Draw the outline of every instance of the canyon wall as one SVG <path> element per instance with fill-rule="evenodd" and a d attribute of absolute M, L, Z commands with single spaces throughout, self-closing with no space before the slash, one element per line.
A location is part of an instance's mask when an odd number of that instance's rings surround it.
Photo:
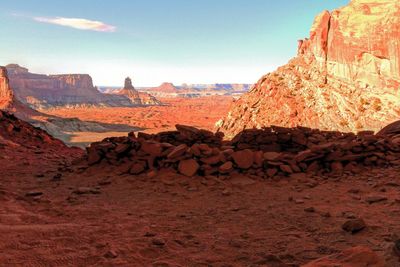
<path fill-rule="evenodd" d="M 227 117 L 217 123 L 218 128 L 231 136 L 246 128 L 260 128 L 271 125 L 292 127 L 303 126 L 328 130 L 353 131 L 378 130 L 389 123 L 400 119 L 400 2 L 396 0 L 353 0 L 346 6 L 331 12 L 325 11 L 317 16 L 311 29 L 309 38 L 298 41 L 298 55 L 287 64 L 261 78 L 252 89 L 233 104 Z"/>

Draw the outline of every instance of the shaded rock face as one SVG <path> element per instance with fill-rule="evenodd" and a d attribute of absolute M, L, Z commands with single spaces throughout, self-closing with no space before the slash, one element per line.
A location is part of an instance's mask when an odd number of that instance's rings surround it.
<path fill-rule="evenodd" d="M 271 125 L 276 125 L 289 127 L 304 126 L 329 130 L 352 131 L 372 130 L 377 131 L 387 124 L 398 119 L 400 112 L 400 98 L 398 97 L 400 85 L 400 2 L 396 0 L 373 1 L 369 0 L 354 0 L 347 6 L 332 12 L 325 11 L 316 17 L 309 38 L 298 41 L 298 55 L 287 64 L 261 78 L 251 91 L 234 103 L 227 117 L 217 123 L 218 127 L 230 136 L 246 128 L 259 128 Z"/>
<path fill-rule="evenodd" d="M 127 77 L 124 84 L 124 88 L 115 93 L 117 94 L 116 95 L 124 96 L 129 99 L 129 100 L 132 104 L 133 105 L 160 105 L 161 103 L 160 101 L 153 96 L 149 94 L 144 92 L 140 92 L 135 89 L 132 84 L 132 80 L 128 77 Z"/>
<path fill-rule="evenodd" d="M 128 98 L 122 96 L 100 93 L 93 84 L 92 78 L 86 74 L 45 75 L 30 73 L 27 69 L 15 64 L 11 64 L 6 66 L 9 73 L 10 83 L 18 100 L 36 109 L 41 109 L 57 107 L 97 106 L 120 106 L 125 107 L 134 106 Z"/>

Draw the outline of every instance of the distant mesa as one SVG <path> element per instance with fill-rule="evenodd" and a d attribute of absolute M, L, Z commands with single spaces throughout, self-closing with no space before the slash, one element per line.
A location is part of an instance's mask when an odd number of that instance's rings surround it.
<path fill-rule="evenodd" d="M 287 64 L 262 77 L 251 91 L 240 98 L 232 107 L 228 115 L 216 125 L 230 137 L 246 128 L 260 128 L 272 125 L 289 127 L 302 126 L 327 130 L 352 131 L 373 130 L 378 131 L 384 126 L 400 117 L 400 100 L 399 96 L 400 82 L 400 1 L 396 0 L 375 1 L 369 0 L 352 0 L 349 5 L 332 12 L 325 11 L 316 17 L 310 33 L 310 37 L 298 42 L 298 55 Z"/>
<path fill-rule="evenodd" d="M 210 96 L 224 95 L 229 96 L 234 96 L 241 95 L 246 92 L 251 88 L 252 84 L 183 84 L 179 86 L 175 86 L 173 83 L 165 82 L 158 87 L 146 88 L 145 90 L 149 92 L 153 95 L 157 97 L 168 98 L 174 98 L 178 97 L 185 98 L 192 98 Z"/>
<path fill-rule="evenodd" d="M 175 93 L 179 93 L 179 89 L 173 85 L 173 83 L 164 82 L 159 86 L 151 89 L 151 91 L 159 92 L 164 93 L 170 93 L 174 94 Z"/>
<path fill-rule="evenodd" d="M 10 64 L 6 66 L 9 73 L 10 83 L 17 99 L 35 109 L 44 109 L 60 107 L 88 107 L 92 106 L 103 107 L 133 107 L 139 105 L 123 95 L 109 94 L 103 94 L 93 84 L 91 76 L 87 74 L 77 74 L 47 75 L 30 73 L 28 69 L 22 67 L 16 64 Z"/>

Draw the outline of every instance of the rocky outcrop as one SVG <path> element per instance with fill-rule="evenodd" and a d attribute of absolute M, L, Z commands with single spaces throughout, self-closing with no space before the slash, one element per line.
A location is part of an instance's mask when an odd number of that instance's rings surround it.
<path fill-rule="evenodd" d="M 400 115 L 400 100 L 399 96 L 400 80 L 400 2 L 396 0 L 354 0 L 347 6 L 332 12 L 325 11 L 316 18 L 311 30 L 309 38 L 299 41 L 297 57 L 276 71 L 261 78 L 251 91 L 233 104 L 227 117 L 218 122 L 218 127 L 231 136 L 246 128 L 260 128 L 265 126 L 274 125 L 293 127 L 298 125 L 329 130 L 352 131 L 373 130 L 377 131 L 390 122 L 397 120 Z"/>
<path fill-rule="evenodd" d="M 160 101 L 153 96 L 145 92 L 140 92 L 135 89 L 132 84 L 132 81 L 128 76 L 125 80 L 124 86 L 125 87 L 115 93 L 116 94 L 118 95 L 127 97 L 132 104 L 135 105 L 160 105 L 161 103 Z"/>
<path fill-rule="evenodd" d="M 136 106 L 128 98 L 121 95 L 104 94 L 98 91 L 94 85 L 92 79 L 88 74 L 45 75 L 30 73 L 27 69 L 15 64 L 6 65 L 10 75 L 10 83 L 15 93 L 16 98 L 35 109 L 43 109 L 57 107 L 95 106 L 106 106 L 116 107 L 118 106 L 127 107 Z"/>

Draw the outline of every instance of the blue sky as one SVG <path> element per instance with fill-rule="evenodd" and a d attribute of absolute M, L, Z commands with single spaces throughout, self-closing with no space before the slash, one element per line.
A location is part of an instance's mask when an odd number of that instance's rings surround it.
<path fill-rule="evenodd" d="M 97 85 L 122 85 L 124 77 L 133 76 L 135 86 L 148 86 L 157 85 L 162 82 L 185 83 L 254 83 L 264 74 L 287 62 L 296 52 L 297 40 L 308 36 L 310 27 L 315 16 L 324 9 L 331 10 L 347 4 L 350 0 L 142 0 L 14 0 L 10 1 L 2 0 L 0 12 L 0 65 L 15 63 L 28 67 L 32 72 L 45 73 L 89 73 Z"/>

